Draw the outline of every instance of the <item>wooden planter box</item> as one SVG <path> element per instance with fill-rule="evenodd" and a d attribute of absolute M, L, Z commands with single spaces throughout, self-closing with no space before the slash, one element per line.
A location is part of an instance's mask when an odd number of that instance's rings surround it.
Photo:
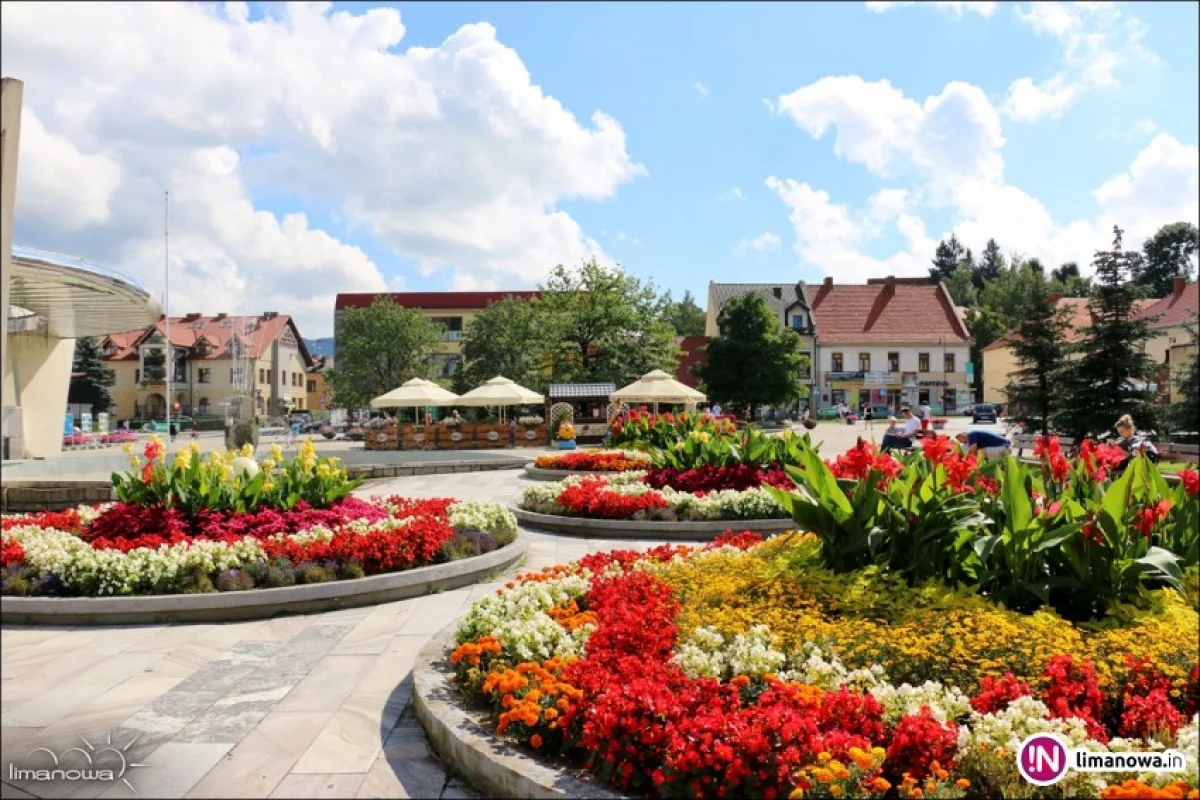
<path fill-rule="evenodd" d="M 435 440 L 435 430 L 431 427 L 427 429 L 423 428 L 418 429 L 415 425 L 405 425 L 401 430 L 401 436 L 404 450 L 420 450 L 432 447 Z"/>
<path fill-rule="evenodd" d="M 510 427 L 507 423 L 503 424 L 480 424 L 475 426 L 475 443 L 477 448 L 482 449 L 507 448 L 510 444 L 511 436 Z"/>
<path fill-rule="evenodd" d="M 437 442 L 438 449 L 447 450 L 461 450 L 473 448 L 473 425 L 464 424 L 456 428 L 445 426 L 439 426 L 437 433 L 438 437 Z"/>
<path fill-rule="evenodd" d="M 544 423 L 535 427 L 527 428 L 520 426 L 517 427 L 516 436 L 516 445 L 519 447 L 530 447 L 542 445 L 548 440 L 548 424 Z"/>
<path fill-rule="evenodd" d="M 364 429 L 365 437 L 364 443 L 366 450 L 398 450 L 400 445 L 398 424 L 394 420 L 384 427 Z"/>

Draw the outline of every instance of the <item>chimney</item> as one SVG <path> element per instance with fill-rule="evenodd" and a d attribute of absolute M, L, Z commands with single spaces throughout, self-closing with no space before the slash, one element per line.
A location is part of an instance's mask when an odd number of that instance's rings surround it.
<path fill-rule="evenodd" d="M 783 293 L 782 287 L 773 287 L 772 292 L 776 299 L 782 299 Z"/>
<path fill-rule="evenodd" d="M 262 318 L 265 320 L 270 320 L 275 318 L 278 316 L 278 312 L 274 311 L 269 311 L 263 313 Z"/>
<path fill-rule="evenodd" d="M 832 276 L 824 277 L 823 286 L 827 288 L 832 288 L 833 284 L 833 280 Z"/>
<path fill-rule="evenodd" d="M 215 321 L 219 321 L 225 319 L 228 313 L 222 312 L 218 314 L 212 319 Z"/>
<path fill-rule="evenodd" d="M 1186 276 L 1178 275 L 1173 277 L 1172 297 L 1177 298 L 1181 296 L 1186 288 L 1187 282 Z"/>
<path fill-rule="evenodd" d="M 896 290 L 896 280 L 895 276 L 889 275 L 885 281 L 885 291 L 889 294 L 894 294 Z"/>

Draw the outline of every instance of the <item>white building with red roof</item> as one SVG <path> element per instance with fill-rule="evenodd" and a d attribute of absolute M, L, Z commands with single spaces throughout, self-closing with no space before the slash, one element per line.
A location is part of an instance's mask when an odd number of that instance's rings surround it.
<path fill-rule="evenodd" d="M 1197 327 L 1197 316 L 1200 312 L 1200 285 L 1178 275 L 1174 280 L 1172 294 L 1154 302 L 1140 311 L 1139 317 L 1150 320 L 1150 327 L 1154 335 L 1146 344 L 1146 352 L 1163 367 L 1160 382 L 1169 384 L 1169 391 L 1161 394 L 1168 396 L 1171 403 L 1180 402 L 1178 388 L 1169 379 L 1170 373 L 1184 366 L 1195 350 L 1193 335 Z"/>
<path fill-rule="evenodd" d="M 172 413 L 193 416 L 280 416 L 287 410 L 307 410 L 306 371 L 314 363 L 291 316 L 268 311 L 258 316 L 233 316 L 222 314 L 206 317 L 196 312 L 170 319 L 170 335 L 174 364 L 171 389 Z M 165 316 L 155 323 L 147 328 L 106 335 L 100 342 L 102 356 L 115 375 L 115 383 L 111 388 L 116 419 L 163 419 L 167 405 L 165 371 L 167 348 Z M 154 366 L 159 357 L 164 370 Z"/>
<path fill-rule="evenodd" d="M 839 284 L 827 277 L 821 285 L 809 288 L 817 348 L 818 380 L 821 408 L 844 403 L 856 410 L 866 404 L 885 405 L 894 411 L 901 407 L 929 404 L 945 414 L 973 403 L 970 369 L 970 338 L 965 322 L 945 287 L 928 279 L 887 277 L 862 284 Z"/>

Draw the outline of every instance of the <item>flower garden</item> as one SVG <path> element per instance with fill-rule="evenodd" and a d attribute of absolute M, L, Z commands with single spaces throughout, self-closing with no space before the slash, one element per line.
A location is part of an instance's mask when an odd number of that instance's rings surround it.
<path fill-rule="evenodd" d="M 363 500 L 349 496 L 357 485 L 335 459 L 319 459 L 310 439 L 303 443 L 296 457 L 287 462 L 276 444 L 267 458 L 257 462 L 249 445 L 240 452 L 214 452 L 202 460 L 195 445 L 177 452 L 169 464 L 160 440 L 152 437 L 141 457 L 131 453 L 131 473 L 112 477 L 117 503 L 79 509 L 4 517 L 0 549 L 0 592 L 18 596 L 102 596 L 243 591 L 363 577 L 471 557 L 495 550 L 516 539 L 516 519 L 499 504 L 442 499 L 416 500 L 399 497 Z"/>
<path fill-rule="evenodd" d="M 1072 461 L 1051 438 L 1038 444 L 1038 464 L 977 460 L 944 437 L 926 439 L 920 450 L 894 459 L 865 441 L 836 459 L 823 461 L 804 436 L 760 441 L 752 434 L 698 430 L 686 423 L 647 447 L 652 468 L 526 489 L 521 506 L 558 513 L 622 519 L 747 518 L 773 509 L 794 519 L 796 531 L 773 537 L 730 532 L 704 545 L 600 553 L 523 576 L 475 604 L 458 626 L 450 660 L 464 702 L 490 714 L 497 733 L 566 769 L 581 769 L 626 792 L 652 797 L 1200 797 L 1198 709 L 1200 475 L 1189 469 L 1169 485 L 1150 461 L 1086 442 Z M 1097 752 L 1180 752 L 1187 769 L 1172 773 L 1068 773 L 1059 783 L 1041 788 L 1024 781 L 1015 757 L 1023 739 L 1039 731 Z M 684 474 L 734 468 L 755 473 L 758 485 L 733 489 L 721 480 L 699 489 Z"/>

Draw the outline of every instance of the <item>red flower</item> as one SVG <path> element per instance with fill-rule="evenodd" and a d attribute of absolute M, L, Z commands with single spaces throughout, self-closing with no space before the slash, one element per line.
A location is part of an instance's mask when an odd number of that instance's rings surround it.
<path fill-rule="evenodd" d="M 949 456 L 952 451 L 952 444 L 950 438 L 946 436 L 939 436 L 935 435 L 925 438 L 922 442 L 922 447 L 923 453 L 926 459 L 935 464 L 940 464 Z"/>
<path fill-rule="evenodd" d="M 1124 697 L 1124 709 L 1119 730 L 1120 735 L 1124 737 L 1150 738 L 1159 733 L 1164 732 L 1173 736 L 1185 723 L 1182 715 L 1172 704 L 1165 688 L 1156 688 L 1145 696 L 1133 695 Z"/>
<path fill-rule="evenodd" d="M 151 461 L 157 459 L 163 455 L 164 449 L 161 443 L 152 440 L 147 443 L 144 450 L 144 454 L 145 458 Z"/>
<path fill-rule="evenodd" d="M 0 567 L 6 567 L 24 564 L 25 553 L 22 544 L 11 537 L 4 537 L 0 542 Z"/>
<path fill-rule="evenodd" d="M 149 461 L 143 466 L 141 473 L 141 478 L 144 483 L 150 483 L 153 479 L 153 462 Z"/>
<path fill-rule="evenodd" d="M 1173 505 L 1169 499 L 1160 499 L 1155 505 L 1142 507 L 1137 513 L 1133 524 L 1135 528 L 1141 532 L 1144 537 L 1149 538 L 1158 522 L 1167 517 Z"/>
<path fill-rule="evenodd" d="M 1178 475 L 1183 485 L 1188 496 L 1194 497 L 1200 494 L 1200 473 L 1193 469 L 1179 471 Z"/>
<path fill-rule="evenodd" d="M 903 466 L 889 454 L 879 454 L 874 444 L 859 438 L 854 447 L 831 462 L 825 462 L 837 478 L 860 480 L 868 477 L 873 472 L 880 473 L 883 477 L 882 484 L 898 475 Z"/>
<path fill-rule="evenodd" d="M 704 546 L 705 550 L 715 549 L 726 545 L 735 547 L 740 550 L 747 550 L 765 540 L 764 534 L 754 531 L 745 531 L 737 532 L 729 530 L 721 534 Z"/>
<path fill-rule="evenodd" d="M 1018 698 L 1032 694 L 1032 689 L 1027 683 L 1015 677 L 1013 673 L 1009 670 L 1002 679 L 997 679 L 987 676 L 981 678 L 979 693 L 969 701 L 976 712 L 983 714 L 995 713 L 1005 709 L 1012 702 Z"/>
<path fill-rule="evenodd" d="M 896 774 L 908 773 L 919 780 L 928 776 L 935 761 L 943 768 L 949 768 L 955 755 L 957 747 L 957 727 L 951 722 L 942 723 L 933 716 L 929 707 L 923 706 L 918 715 L 904 715 L 899 722 L 887 750 L 886 762 L 890 770 Z"/>
<path fill-rule="evenodd" d="M 636 514 L 654 509 L 664 509 L 670 507 L 664 497 L 656 491 L 651 491 L 641 495 L 623 495 L 611 489 L 603 479 L 592 477 L 585 477 L 580 483 L 569 486 L 560 493 L 556 502 L 570 513 L 593 518 L 618 519 L 631 519 Z"/>
<path fill-rule="evenodd" d="M 1108 742 L 1108 734 L 1100 721 L 1104 714 L 1105 699 L 1099 687 L 1097 673 L 1091 662 L 1086 660 L 1077 666 L 1072 655 L 1061 654 L 1049 658 L 1044 673 L 1047 683 L 1042 699 L 1048 708 L 1051 718 L 1077 717 L 1086 723 L 1089 736 L 1101 742 Z"/>

